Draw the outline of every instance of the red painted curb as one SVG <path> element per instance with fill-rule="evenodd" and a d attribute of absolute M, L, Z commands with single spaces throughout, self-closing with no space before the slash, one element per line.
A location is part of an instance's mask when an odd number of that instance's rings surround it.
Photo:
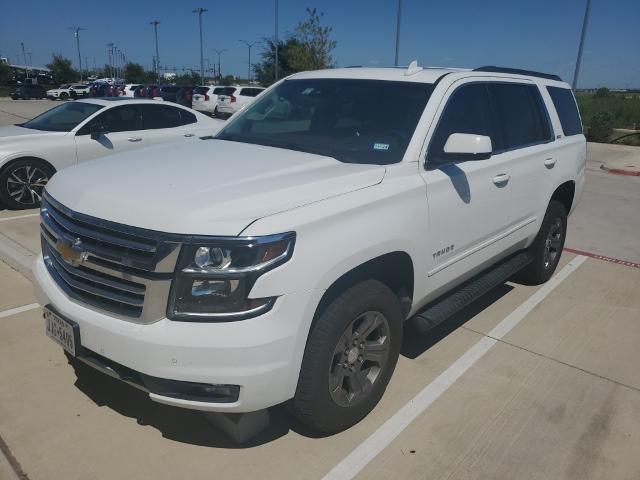
<path fill-rule="evenodd" d="M 610 168 L 606 167 L 603 165 L 601 165 L 600 169 L 608 173 L 619 175 L 630 176 L 640 176 L 640 171 L 634 171 L 614 168 Z"/>
<path fill-rule="evenodd" d="M 577 254 L 604 261 L 634 268 L 640 268 L 640 263 L 633 262 L 631 261 L 623 260 L 594 253 L 565 247 L 564 250 L 571 253 Z"/>

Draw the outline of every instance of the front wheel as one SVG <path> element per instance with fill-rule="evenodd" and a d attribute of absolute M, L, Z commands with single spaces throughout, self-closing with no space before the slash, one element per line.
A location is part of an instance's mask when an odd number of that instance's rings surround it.
<path fill-rule="evenodd" d="M 45 163 L 37 159 L 22 159 L 11 164 L 0 172 L 0 199 L 5 206 L 11 209 L 25 209 L 37 207 L 40 203 L 44 188 L 46 184 L 54 173 L 53 169 Z"/>
<path fill-rule="evenodd" d="M 59 97 L 62 100 L 66 100 L 68 98 L 68 94 L 66 92 L 62 92 Z"/>
<path fill-rule="evenodd" d="M 550 279 L 555 271 L 560 259 L 564 246 L 567 228 L 567 212 L 565 206 L 560 202 L 552 200 L 549 204 L 540 229 L 533 243 L 529 248 L 529 252 L 533 258 L 532 262 L 518 274 L 518 279 L 528 284 L 538 285 L 543 283 Z"/>
<path fill-rule="evenodd" d="M 316 430 L 328 433 L 341 431 L 357 423 L 376 406 L 383 394 L 395 368 L 401 347 L 402 327 L 401 307 L 398 298 L 387 286 L 376 280 L 368 280 L 357 284 L 342 293 L 324 309 L 310 333 L 303 359 L 295 396 L 291 403 L 292 412 L 304 423 Z"/>

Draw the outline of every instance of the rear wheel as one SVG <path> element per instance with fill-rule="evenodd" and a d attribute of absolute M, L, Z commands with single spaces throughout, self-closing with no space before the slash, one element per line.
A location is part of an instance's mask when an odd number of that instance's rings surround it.
<path fill-rule="evenodd" d="M 65 92 L 62 92 L 60 95 L 60 99 L 62 100 L 66 100 L 67 99 L 69 95 Z"/>
<path fill-rule="evenodd" d="M 53 168 L 38 159 L 21 159 L 10 164 L 0 172 L 0 198 L 6 207 L 13 209 L 25 209 L 37 207 L 40 203 L 44 188 L 54 172 Z"/>
<path fill-rule="evenodd" d="M 565 242 L 567 225 L 567 214 L 566 209 L 563 204 L 557 201 L 551 201 L 548 207 L 539 232 L 529 250 L 533 258 L 532 262 L 518 274 L 518 278 L 526 283 L 536 285 L 546 282 L 553 275 L 559 262 Z"/>
<path fill-rule="evenodd" d="M 386 285 L 374 280 L 368 280 L 357 284 L 345 291 L 329 304 L 318 319 L 310 334 L 303 359 L 296 394 L 290 405 L 294 414 L 304 423 L 317 430 L 329 433 L 341 431 L 357 423 L 373 409 L 382 397 L 396 364 L 401 346 L 402 326 L 401 306 L 397 297 Z"/>

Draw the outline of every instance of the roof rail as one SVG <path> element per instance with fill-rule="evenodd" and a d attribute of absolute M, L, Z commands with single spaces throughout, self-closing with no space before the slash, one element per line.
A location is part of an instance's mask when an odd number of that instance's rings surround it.
<path fill-rule="evenodd" d="M 531 76 L 553 80 L 562 81 L 561 77 L 557 75 L 521 69 L 509 68 L 505 67 L 489 66 L 485 66 L 476 68 L 472 71 L 486 72 L 515 74 L 522 75 Z"/>

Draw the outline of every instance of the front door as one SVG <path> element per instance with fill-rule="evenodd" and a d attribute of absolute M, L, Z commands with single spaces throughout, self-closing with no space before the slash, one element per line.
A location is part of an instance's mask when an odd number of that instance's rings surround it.
<path fill-rule="evenodd" d="M 145 133 L 141 128 L 141 113 L 140 106 L 134 104 L 110 108 L 93 118 L 76 133 L 75 139 L 78 162 L 86 161 L 94 158 L 143 147 L 147 144 L 147 138 Z M 93 125 L 103 125 L 107 133 L 102 134 L 95 140 L 91 138 L 90 132 Z"/>

